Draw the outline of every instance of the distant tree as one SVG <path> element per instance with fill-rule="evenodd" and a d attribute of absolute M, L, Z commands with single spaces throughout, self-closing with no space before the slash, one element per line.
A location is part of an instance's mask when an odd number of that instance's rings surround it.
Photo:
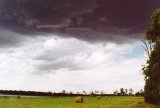
<path fill-rule="evenodd" d="M 103 90 L 99 93 L 102 95 L 104 95 L 105 94 Z"/>
<path fill-rule="evenodd" d="M 128 89 L 125 89 L 125 95 L 127 95 L 128 91 Z"/>
<path fill-rule="evenodd" d="M 118 91 L 116 89 L 113 93 L 114 95 L 118 95 Z"/>
<path fill-rule="evenodd" d="M 84 89 L 83 94 L 86 95 L 86 91 Z"/>
<path fill-rule="evenodd" d="M 92 90 L 90 93 L 91 96 L 94 96 L 94 92 Z"/>
<path fill-rule="evenodd" d="M 124 89 L 125 88 L 120 88 L 120 94 L 123 95 L 125 94 Z"/>
<path fill-rule="evenodd" d="M 134 94 L 137 96 L 143 96 L 144 95 L 144 91 L 142 89 Z"/>
<path fill-rule="evenodd" d="M 129 90 L 129 95 L 133 95 L 133 89 L 131 87 Z"/>
<path fill-rule="evenodd" d="M 68 93 L 71 95 L 74 93 L 71 91 Z"/>
<path fill-rule="evenodd" d="M 160 9 L 156 9 L 152 14 L 152 22 L 151 26 L 150 26 L 146 29 L 146 33 L 145 42 L 146 40 L 145 47 L 146 45 L 145 50 L 148 56 L 148 59 L 146 65 L 143 66 L 142 70 L 145 76 L 145 80 L 144 95 L 145 101 L 152 103 L 160 103 Z M 149 45 L 150 45 L 150 47 L 146 46 Z"/>
<path fill-rule="evenodd" d="M 143 97 L 144 93 L 144 92 L 141 88 L 140 92 Z"/>
<path fill-rule="evenodd" d="M 141 95 L 139 91 L 135 93 L 135 96 L 140 96 Z"/>
<path fill-rule="evenodd" d="M 53 93 L 50 91 L 49 90 L 47 94 L 50 96 L 52 96 Z"/>
<path fill-rule="evenodd" d="M 100 92 L 97 90 L 96 89 L 94 93 L 97 94 Z"/>
<path fill-rule="evenodd" d="M 65 94 L 67 92 L 64 90 L 62 90 L 62 93 Z"/>

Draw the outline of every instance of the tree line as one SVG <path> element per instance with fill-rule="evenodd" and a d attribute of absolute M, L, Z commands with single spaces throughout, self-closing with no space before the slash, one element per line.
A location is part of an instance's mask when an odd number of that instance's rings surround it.
<path fill-rule="evenodd" d="M 64 91 L 66 90 L 61 90 L 63 91 L 59 93 L 48 91 L 49 92 L 34 91 L 30 91 L 14 90 L 0 90 L 0 94 L 5 95 L 17 95 L 32 96 L 59 96 L 57 97 L 62 96 L 81 96 L 79 95 L 83 96 L 81 95 L 86 96 L 132 96 L 134 95 L 139 96 L 143 96 L 143 91 L 142 89 L 134 94 L 133 95 L 133 91 L 132 89 L 128 89 L 120 88 L 119 92 L 118 90 L 116 90 L 112 93 L 114 94 L 108 94 L 103 91 L 97 91 L 99 90 L 92 91 L 89 93 L 88 93 L 85 91 L 81 92 L 83 93 L 78 92 L 74 93 L 72 91 L 68 92 Z"/>

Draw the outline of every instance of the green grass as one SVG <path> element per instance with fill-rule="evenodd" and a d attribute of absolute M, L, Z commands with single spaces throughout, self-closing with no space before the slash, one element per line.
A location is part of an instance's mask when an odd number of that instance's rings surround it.
<path fill-rule="evenodd" d="M 132 97 L 127 96 L 122 97 L 114 96 L 111 96 L 107 97 L 102 97 L 101 100 L 97 100 L 96 98 L 86 97 L 84 97 L 84 103 L 75 103 L 74 100 L 75 97 L 64 97 L 60 98 L 56 97 L 50 98 L 52 97 L 23 97 L 19 99 L 18 99 L 15 97 L 6 98 L 2 97 L 0 99 L 0 108 L 160 108 L 160 107 L 149 104 L 144 102 L 144 101 L 143 97 L 136 97 L 132 96 Z"/>

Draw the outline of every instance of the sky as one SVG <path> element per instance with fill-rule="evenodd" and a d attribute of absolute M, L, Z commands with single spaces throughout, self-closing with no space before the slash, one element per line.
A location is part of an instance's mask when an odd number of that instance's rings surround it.
<path fill-rule="evenodd" d="M 88 92 L 96 90 L 103 91 L 107 93 L 112 93 L 120 88 L 133 88 L 134 92 L 144 88 L 144 76 L 141 70 L 142 66 L 146 63 L 147 58 L 142 47 L 143 43 L 141 41 L 145 36 L 145 28 L 151 24 L 151 15 L 152 11 L 160 7 L 160 0 L 0 0 L 0 89 L 5 90 L 23 90 L 60 92 L 63 90 L 77 92 L 77 91 L 81 92 L 84 90 Z"/>

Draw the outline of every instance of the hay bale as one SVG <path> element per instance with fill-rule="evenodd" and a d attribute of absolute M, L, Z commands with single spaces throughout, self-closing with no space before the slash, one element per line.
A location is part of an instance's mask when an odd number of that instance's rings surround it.
<path fill-rule="evenodd" d="M 75 102 L 78 103 L 83 103 L 83 97 L 81 96 L 79 96 L 75 98 Z"/>
<path fill-rule="evenodd" d="M 18 96 L 16 97 L 19 99 L 22 97 Z"/>
<path fill-rule="evenodd" d="M 101 98 L 101 96 L 97 96 L 97 100 L 100 100 Z"/>

